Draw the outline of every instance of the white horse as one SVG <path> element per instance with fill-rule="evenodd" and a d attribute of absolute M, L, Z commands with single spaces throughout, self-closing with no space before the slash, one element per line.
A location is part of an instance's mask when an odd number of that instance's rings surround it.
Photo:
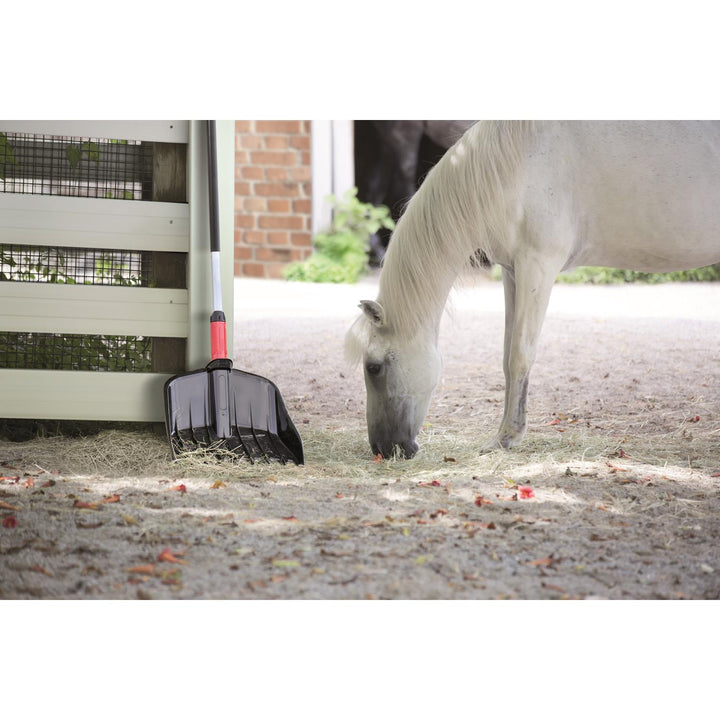
<path fill-rule="evenodd" d="M 720 122 L 478 122 L 441 158 L 409 203 L 394 232 L 381 274 L 377 301 L 361 301 L 362 314 L 346 334 L 347 357 L 364 364 L 369 441 L 373 452 L 388 457 L 399 451 L 409 458 L 417 452 L 417 437 L 440 374 L 439 324 L 452 285 L 472 259 L 501 265 L 505 298 L 504 374 L 506 382 L 504 415 L 497 435 L 482 450 L 516 446 L 524 436 L 529 375 L 554 280 L 560 271 L 582 265 L 606 266 L 649 272 L 662 272 L 700 267 L 720 262 Z"/>

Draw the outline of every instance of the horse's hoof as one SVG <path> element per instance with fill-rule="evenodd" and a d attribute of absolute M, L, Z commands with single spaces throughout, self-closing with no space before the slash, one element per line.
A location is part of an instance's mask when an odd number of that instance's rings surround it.
<path fill-rule="evenodd" d="M 523 437 L 523 434 L 517 435 L 498 435 L 491 441 L 482 446 L 479 452 L 483 454 L 499 450 L 508 450 L 520 443 Z"/>
<path fill-rule="evenodd" d="M 508 446 L 503 444 L 502 440 L 499 438 L 494 438 L 493 440 L 481 446 L 480 451 L 481 454 L 486 454 L 498 450 L 504 450 L 508 449 Z"/>

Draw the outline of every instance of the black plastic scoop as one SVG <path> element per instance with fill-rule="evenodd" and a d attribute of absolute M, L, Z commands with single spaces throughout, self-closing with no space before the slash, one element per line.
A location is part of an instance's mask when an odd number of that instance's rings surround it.
<path fill-rule="evenodd" d="M 211 320 L 211 361 L 205 368 L 171 377 L 164 386 L 166 425 L 173 457 L 199 449 L 231 453 L 254 460 L 304 463 L 304 458 L 301 439 L 287 411 L 277 386 L 265 378 L 233 368 L 232 360 L 227 357 L 226 320 L 222 308 L 220 269 L 219 218 L 217 188 L 217 158 L 215 121 L 207 121 L 210 235 L 213 301 Z"/>

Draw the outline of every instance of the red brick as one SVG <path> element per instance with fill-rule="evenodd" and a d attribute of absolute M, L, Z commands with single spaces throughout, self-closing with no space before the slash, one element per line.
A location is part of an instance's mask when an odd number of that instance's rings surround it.
<path fill-rule="evenodd" d="M 235 214 L 235 228 L 240 229 L 251 229 L 256 227 L 255 220 L 255 216 L 253 215 Z"/>
<path fill-rule="evenodd" d="M 263 215 L 259 217 L 259 227 L 263 229 L 302 229 L 304 225 L 304 218 L 294 215 Z"/>
<path fill-rule="evenodd" d="M 249 180 L 260 180 L 264 179 L 264 173 L 263 168 L 254 166 L 245 166 L 240 169 L 240 175 L 242 179 Z"/>
<path fill-rule="evenodd" d="M 255 151 L 251 153 L 251 163 L 258 165 L 273 165 L 292 166 L 296 164 L 298 155 L 294 152 L 270 151 Z"/>
<path fill-rule="evenodd" d="M 290 147 L 294 149 L 305 150 L 310 150 L 311 146 L 311 141 L 310 136 L 306 135 L 296 135 L 290 137 L 289 142 Z"/>
<path fill-rule="evenodd" d="M 311 247 L 312 243 L 312 237 L 310 233 L 291 233 L 291 243 L 293 246 L 304 247 Z"/>
<path fill-rule="evenodd" d="M 284 150 L 288 148 L 289 140 L 288 136 L 278 135 L 269 135 L 264 137 L 265 143 L 265 147 L 270 150 Z"/>
<path fill-rule="evenodd" d="M 240 147 L 243 148 L 255 150 L 263 147 L 263 139 L 261 136 L 254 134 L 245 134 L 240 137 Z"/>
<path fill-rule="evenodd" d="M 235 181 L 235 195 L 245 196 L 250 194 L 250 184 L 246 182 L 239 182 Z"/>
<path fill-rule="evenodd" d="M 246 276 L 253 277 L 266 277 L 266 266 L 262 263 L 244 263 L 242 266 L 242 274 Z"/>
<path fill-rule="evenodd" d="M 281 262 L 290 262 L 293 258 L 293 251 L 288 248 L 274 248 L 262 247 L 257 249 L 256 258 L 258 261 Z"/>
<path fill-rule="evenodd" d="M 293 183 L 255 183 L 255 191 L 257 195 L 271 197 L 275 196 L 284 197 L 294 197 L 299 195 L 299 188 L 297 184 Z"/>
<path fill-rule="evenodd" d="M 289 179 L 297 181 L 309 181 L 311 178 L 311 168 L 305 164 L 301 166 L 287 168 L 289 169 L 287 171 Z"/>
<path fill-rule="evenodd" d="M 273 180 L 278 181 L 287 180 L 288 176 L 288 172 L 287 169 L 280 167 L 269 167 L 265 169 L 265 178 L 268 180 Z"/>
<path fill-rule="evenodd" d="M 264 198 L 260 198 L 252 196 L 243 197 L 243 209 L 250 212 L 263 212 L 267 210 L 268 201 Z"/>
<path fill-rule="evenodd" d="M 278 213 L 289 213 L 291 210 L 291 201 L 286 199 L 271 199 L 267 201 L 267 208 L 269 212 Z"/>
<path fill-rule="evenodd" d="M 310 214 L 312 210 L 312 201 L 308 199 L 299 199 L 293 201 L 292 205 L 292 209 L 294 213 Z"/>
<path fill-rule="evenodd" d="M 266 237 L 267 241 L 267 244 L 277 246 L 289 246 L 290 234 L 287 232 L 277 232 L 268 232 Z"/>
<path fill-rule="evenodd" d="M 234 249 L 234 255 L 235 261 L 242 261 L 249 260 L 253 258 L 253 248 L 246 245 L 236 245 Z"/>
<path fill-rule="evenodd" d="M 269 262 L 292 262 L 302 259 L 302 250 L 292 250 L 289 248 L 258 248 L 256 258 L 258 261 Z"/>
<path fill-rule="evenodd" d="M 256 121 L 256 128 L 257 132 L 266 133 L 297 133 L 301 132 L 301 121 L 293 120 L 275 120 L 273 121 Z"/>
<path fill-rule="evenodd" d="M 253 245 L 261 245 L 265 243 L 266 239 L 266 233 L 259 231 L 246 231 L 243 235 L 243 240 L 246 244 Z"/>
<path fill-rule="evenodd" d="M 246 120 L 236 120 L 235 123 L 235 133 L 242 133 L 251 131 L 252 127 L 252 121 Z"/>
<path fill-rule="evenodd" d="M 286 266 L 286 263 L 273 262 L 267 264 L 267 277 L 271 279 L 284 279 L 284 275 L 283 272 Z"/>

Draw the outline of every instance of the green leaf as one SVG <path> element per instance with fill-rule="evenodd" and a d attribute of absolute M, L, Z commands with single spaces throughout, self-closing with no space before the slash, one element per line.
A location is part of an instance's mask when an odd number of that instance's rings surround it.
<path fill-rule="evenodd" d="M 0 133 L 0 179 L 5 179 L 5 174 L 4 169 L 8 166 L 17 166 L 19 164 L 14 154 L 13 148 L 9 142 L 5 133 Z"/>
<path fill-rule="evenodd" d="M 87 154 L 89 160 L 99 165 L 100 158 L 99 145 L 94 142 L 84 142 L 81 146 L 81 150 Z"/>
<path fill-rule="evenodd" d="M 82 155 L 82 151 L 79 147 L 72 145 L 68 145 L 65 149 L 66 157 L 72 169 L 76 169 L 81 159 Z"/>

